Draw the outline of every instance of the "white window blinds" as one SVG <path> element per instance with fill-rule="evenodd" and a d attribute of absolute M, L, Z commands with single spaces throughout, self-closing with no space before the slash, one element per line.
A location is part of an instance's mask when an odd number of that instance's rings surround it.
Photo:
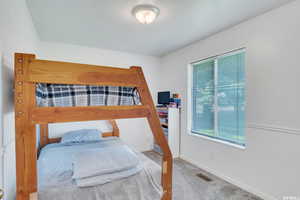
<path fill-rule="evenodd" d="M 245 51 L 238 51 L 208 59 L 192 64 L 192 132 L 225 141 L 241 145 L 245 145 L 245 65 Z"/>

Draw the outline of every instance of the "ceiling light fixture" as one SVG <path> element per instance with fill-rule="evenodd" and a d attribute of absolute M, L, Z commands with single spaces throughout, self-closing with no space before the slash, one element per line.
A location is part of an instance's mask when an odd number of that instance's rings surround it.
<path fill-rule="evenodd" d="M 138 5 L 133 8 L 132 11 L 133 16 L 141 23 L 144 24 L 150 24 L 154 22 L 154 21 L 158 16 L 160 12 L 159 8 L 156 7 L 152 5 L 146 4 L 141 4 L 143 5 Z"/>

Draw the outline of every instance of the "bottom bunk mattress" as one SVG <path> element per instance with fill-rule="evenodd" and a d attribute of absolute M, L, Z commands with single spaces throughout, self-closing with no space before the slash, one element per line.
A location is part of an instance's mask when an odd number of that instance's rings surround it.
<path fill-rule="evenodd" d="M 141 153 L 137 153 L 142 164 L 143 168 L 140 172 L 134 175 L 104 184 L 87 187 L 78 187 L 72 178 L 73 174 L 73 169 L 72 164 L 76 153 L 88 150 L 100 150 L 104 148 L 121 145 L 124 145 L 120 139 L 116 138 L 111 138 L 92 143 L 66 144 L 57 143 L 48 145 L 42 149 L 38 161 L 38 199 L 41 200 L 117 200 L 160 200 L 162 195 L 162 189 L 160 184 L 161 174 L 161 167 Z"/>

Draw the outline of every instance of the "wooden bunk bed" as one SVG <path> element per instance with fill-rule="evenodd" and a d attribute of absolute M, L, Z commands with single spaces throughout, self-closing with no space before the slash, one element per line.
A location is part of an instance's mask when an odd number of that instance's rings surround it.
<path fill-rule="evenodd" d="M 29 200 L 37 198 L 37 160 L 36 135 L 36 124 L 40 125 L 41 140 L 40 145 L 45 146 L 46 144 L 59 141 L 59 139 L 49 139 L 48 134 L 48 124 L 53 123 L 83 121 L 102 120 L 108 120 L 128 118 L 147 118 L 155 140 L 161 148 L 163 153 L 161 181 L 163 190 L 162 200 L 171 200 L 172 196 L 172 155 L 160 124 L 151 95 L 149 90 L 143 73 L 141 67 L 133 66 L 128 69 L 89 65 L 42 60 L 35 59 L 35 55 L 29 54 L 15 53 L 15 116 L 16 138 L 16 157 L 17 189 L 16 200 Z M 89 85 L 118 86 L 136 87 L 140 97 L 141 105 L 125 106 L 91 106 L 69 107 L 38 107 L 36 104 L 36 83 L 66 84 Z M 111 121 L 114 128 L 113 133 L 107 133 L 107 137 L 111 135 L 115 136 L 119 135 L 115 122 Z"/>

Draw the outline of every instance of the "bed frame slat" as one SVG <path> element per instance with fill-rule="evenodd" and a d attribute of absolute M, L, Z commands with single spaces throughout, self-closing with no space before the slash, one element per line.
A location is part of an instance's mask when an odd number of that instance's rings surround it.
<path fill-rule="evenodd" d="M 134 118 L 140 118 L 149 116 L 149 111 L 148 106 L 137 105 L 139 106 L 98 106 L 76 107 L 37 107 L 32 109 L 31 114 L 31 119 L 33 123 L 41 124 L 48 123 L 73 122 L 76 121 L 82 121 L 105 120 L 113 119 Z"/>

